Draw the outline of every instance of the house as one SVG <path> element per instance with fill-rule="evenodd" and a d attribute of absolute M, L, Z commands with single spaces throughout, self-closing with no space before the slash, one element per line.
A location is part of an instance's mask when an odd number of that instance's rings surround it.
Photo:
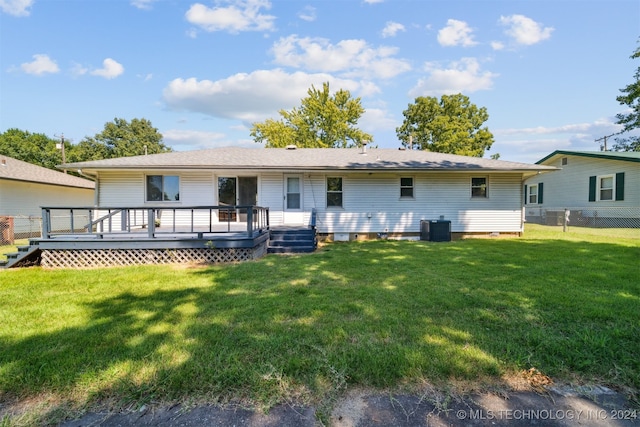
<path fill-rule="evenodd" d="M 11 243 L 16 239 L 40 235 L 41 206 L 64 205 L 92 205 L 94 201 L 94 189 L 95 185 L 93 181 L 45 168 L 6 156 L 0 154 L 0 228 L 2 228 L 4 244 Z"/>
<path fill-rule="evenodd" d="M 346 149 L 310 149 L 291 146 L 286 148 L 226 148 L 157 154 L 65 164 L 60 166 L 93 178 L 96 183 L 96 200 L 93 206 L 43 207 L 43 239 L 37 242 L 43 265 L 51 267 L 76 267 L 148 263 L 237 261 L 258 258 L 269 250 L 276 251 L 280 244 L 315 249 L 315 239 L 348 240 L 370 238 L 422 238 L 438 234 L 445 239 L 468 236 L 501 235 L 519 236 L 523 231 L 522 202 L 524 180 L 539 173 L 554 171 L 556 167 L 411 150 L 358 148 Z M 82 232 L 55 233 L 50 219 L 66 212 L 71 214 L 69 229 Z M 276 237 L 279 232 L 307 233 L 305 237 L 291 235 Z"/>
<path fill-rule="evenodd" d="M 559 226 L 564 222 L 565 210 L 570 225 L 579 226 L 608 227 L 640 227 L 640 152 L 582 151 L 557 150 L 540 160 L 535 164 L 556 167 L 559 171 L 548 174 L 536 175 L 527 179 L 523 191 L 525 195 L 524 200 L 525 217 L 527 221 Z"/>

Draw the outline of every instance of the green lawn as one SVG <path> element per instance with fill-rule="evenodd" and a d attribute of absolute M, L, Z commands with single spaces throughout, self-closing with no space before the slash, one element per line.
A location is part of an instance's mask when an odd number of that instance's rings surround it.
<path fill-rule="evenodd" d="M 17 269 L 0 272 L 0 402 L 48 396 L 47 419 L 55 419 L 56 411 L 73 410 L 102 401 L 118 407 L 155 402 L 241 399 L 264 408 L 283 401 L 318 404 L 321 414 L 344 389 L 355 386 L 394 388 L 430 383 L 441 386 L 462 382 L 480 387 L 499 387 L 533 367 L 558 382 L 603 384 L 634 395 L 640 388 L 640 230 L 568 229 L 529 225 L 522 239 L 478 239 L 441 243 L 414 241 L 378 241 L 329 244 L 310 256 L 268 256 L 255 262 L 213 267 L 138 267 L 86 270 Z"/>

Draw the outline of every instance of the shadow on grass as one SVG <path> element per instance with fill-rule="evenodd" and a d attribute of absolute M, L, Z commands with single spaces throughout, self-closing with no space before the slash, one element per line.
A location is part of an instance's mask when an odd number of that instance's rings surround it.
<path fill-rule="evenodd" d="M 94 292 L 105 291 L 105 298 L 86 305 L 88 320 L 81 326 L 66 326 L 55 332 L 18 339 L 2 338 L 0 360 L 0 401 L 52 391 L 77 404 L 108 400 L 119 407 L 150 402 L 205 398 L 212 400 L 242 399 L 268 407 L 281 401 L 317 402 L 340 393 L 348 384 L 383 387 L 426 381 L 498 379 L 503 375 L 533 368 L 558 379 L 594 381 L 616 387 L 640 388 L 640 363 L 637 355 L 640 344 L 640 286 L 638 282 L 640 248 L 611 244 L 559 241 L 475 240 L 446 243 L 384 241 L 329 245 L 314 255 L 293 257 L 269 256 L 259 261 L 235 265 L 184 270 L 190 280 L 207 285 L 166 287 L 142 294 L 133 290 L 115 295 L 96 285 Z"/>

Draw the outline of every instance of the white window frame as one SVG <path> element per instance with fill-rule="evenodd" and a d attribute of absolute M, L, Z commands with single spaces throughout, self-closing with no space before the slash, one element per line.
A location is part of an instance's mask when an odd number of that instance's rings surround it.
<path fill-rule="evenodd" d="M 489 198 L 489 178 L 486 176 L 472 176 L 470 179 L 470 195 L 472 199 L 479 199 L 477 200 L 485 199 Z M 484 179 L 484 195 L 474 195 L 474 188 L 481 188 L 481 185 L 480 187 L 476 186 L 474 187 L 473 183 L 474 179 Z"/>
<path fill-rule="evenodd" d="M 340 209 L 344 208 L 344 181 L 343 177 L 339 176 L 327 176 L 325 180 L 326 188 L 326 205 L 328 209 Z M 341 205 L 329 205 L 329 193 L 335 194 L 341 194 Z M 335 190 L 329 191 L 329 179 L 340 179 L 340 191 Z"/>
<path fill-rule="evenodd" d="M 179 175 L 150 174 L 146 174 L 145 177 L 145 195 L 144 195 L 146 203 L 176 203 L 180 202 L 180 198 L 181 180 Z M 162 181 L 162 186 L 161 193 L 162 191 L 162 196 L 161 200 L 149 200 L 149 187 L 148 182 L 150 177 L 160 177 Z M 178 199 L 171 200 L 165 199 L 165 178 L 177 178 L 178 194 Z"/>
<path fill-rule="evenodd" d="M 407 200 L 414 199 L 415 197 L 415 181 L 414 177 L 410 176 L 402 176 L 401 175 L 399 184 L 400 192 L 400 199 L 403 200 Z M 408 185 L 403 185 L 402 181 L 408 179 L 410 179 L 412 184 Z M 411 195 L 403 195 L 403 190 L 405 190 L 406 189 L 410 189 L 411 191 Z"/>
<path fill-rule="evenodd" d="M 536 205 L 538 204 L 539 196 L 539 186 L 538 184 L 528 185 L 527 204 L 532 205 Z M 532 197 L 535 197 L 535 201 L 532 201 Z"/>
<path fill-rule="evenodd" d="M 597 176 L 596 191 L 596 201 L 615 201 L 616 179 L 616 175 L 614 174 L 605 175 Z M 606 178 L 611 178 L 611 188 L 603 188 L 602 183 L 603 179 L 608 179 Z M 608 198 L 602 198 L 602 191 L 610 191 L 612 195 Z"/>

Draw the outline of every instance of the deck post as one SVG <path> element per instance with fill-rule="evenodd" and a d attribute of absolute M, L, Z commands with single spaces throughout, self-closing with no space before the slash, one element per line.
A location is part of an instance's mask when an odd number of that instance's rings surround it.
<path fill-rule="evenodd" d="M 247 209 L 247 234 L 250 238 L 253 234 L 253 206 L 249 206 Z"/>
<path fill-rule="evenodd" d="M 42 234 L 43 238 L 48 239 L 50 238 L 50 233 L 51 229 L 50 224 L 50 213 L 49 209 L 45 208 L 42 208 Z"/>
<path fill-rule="evenodd" d="M 148 221 L 147 225 L 148 229 L 148 234 L 149 238 L 153 239 L 154 238 L 155 230 L 155 209 L 147 209 L 148 215 Z"/>

